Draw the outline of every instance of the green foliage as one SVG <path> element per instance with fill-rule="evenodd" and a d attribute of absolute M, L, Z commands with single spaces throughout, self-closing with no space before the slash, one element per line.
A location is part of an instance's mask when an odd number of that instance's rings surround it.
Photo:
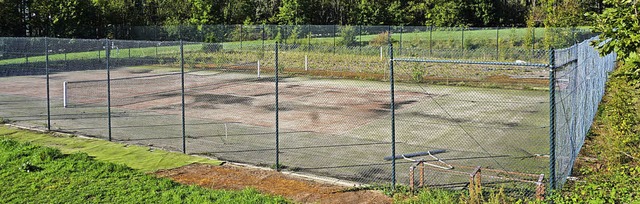
<path fill-rule="evenodd" d="M 341 27 L 339 36 L 340 38 L 339 44 L 345 46 L 352 46 L 356 45 L 356 38 L 357 34 L 353 26 L 344 26 L 342 27 Z"/>
<path fill-rule="evenodd" d="M 283 0 L 279 9 L 279 13 L 277 15 L 278 22 L 282 23 L 280 24 L 293 25 L 302 24 L 305 20 L 298 13 L 302 10 L 300 4 L 297 2 L 300 0 Z"/>
<path fill-rule="evenodd" d="M 613 52 L 617 53 L 619 59 L 624 59 L 633 53 L 637 53 L 640 46 L 640 17 L 638 14 L 638 1 L 624 0 L 604 0 L 603 3 L 608 7 L 600 14 L 589 14 L 597 20 L 593 30 L 595 33 L 601 33 L 600 41 L 594 42 L 594 45 L 598 47 L 602 55 Z"/>
<path fill-rule="evenodd" d="M 301 44 L 301 39 L 300 41 L 299 37 L 301 34 L 301 27 L 299 26 L 293 26 L 293 28 L 290 32 L 287 39 L 286 43 L 289 44 Z"/>
<path fill-rule="evenodd" d="M 431 6 L 431 9 L 426 10 L 425 18 L 426 20 L 425 25 L 441 27 L 448 27 L 461 26 L 466 24 L 465 19 L 462 17 L 463 13 L 463 4 L 461 0 L 455 0 L 453 1 L 438 1 Z"/>
<path fill-rule="evenodd" d="M 64 155 L 58 150 L 26 143 L 19 143 L 11 140 L 3 139 L 0 143 L 0 187 L 0 203 L 44 203 L 64 201 L 66 203 L 204 203 L 288 203 L 284 198 L 262 195 L 255 190 L 247 189 L 240 191 L 208 190 L 195 186 L 184 186 L 167 179 L 161 179 L 134 170 L 126 166 L 95 161 L 85 153 L 77 153 L 69 155 Z M 42 154 L 50 154 L 50 160 L 40 160 Z"/>

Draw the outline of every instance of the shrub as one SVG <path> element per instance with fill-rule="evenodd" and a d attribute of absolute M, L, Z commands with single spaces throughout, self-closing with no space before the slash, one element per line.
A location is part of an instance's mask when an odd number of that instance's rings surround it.
<path fill-rule="evenodd" d="M 369 42 L 369 45 L 374 46 L 383 46 L 388 45 L 389 41 L 389 32 L 385 31 L 385 32 L 379 34 Z M 398 41 L 391 38 L 391 42 L 393 43 L 398 42 Z"/>
<path fill-rule="evenodd" d="M 202 51 L 204 51 L 206 53 L 218 52 L 219 51 L 222 49 L 222 44 L 214 43 L 203 43 L 202 47 Z"/>
<path fill-rule="evenodd" d="M 345 26 L 341 28 L 340 33 L 340 45 L 347 46 L 352 46 L 356 45 L 356 37 L 357 35 L 355 29 L 351 26 Z"/>

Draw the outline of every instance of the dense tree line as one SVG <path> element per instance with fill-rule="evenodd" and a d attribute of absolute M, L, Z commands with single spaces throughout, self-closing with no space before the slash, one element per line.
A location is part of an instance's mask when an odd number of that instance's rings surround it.
<path fill-rule="evenodd" d="M 329 24 L 348 25 L 394 25 L 471 26 L 475 27 L 490 26 L 523 26 L 527 25 L 564 26 L 584 24 L 588 19 L 583 14 L 587 12 L 598 12 L 602 9 L 602 0 L 45 0 L 0 0 L 0 36 L 45 36 L 93 38 L 106 36 L 115 25 L 139 26 L 150 25 L 262 24 L 282 24 L 293 25 L 308 24 L 325 25 Z"/>

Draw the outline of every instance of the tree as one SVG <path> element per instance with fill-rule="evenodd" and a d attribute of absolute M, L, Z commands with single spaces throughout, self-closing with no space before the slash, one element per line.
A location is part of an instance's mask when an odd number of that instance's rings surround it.
<path fill-rule="evenodd" d="M 619 59 L 625 59 L 633 53 L 637 54 L 640 47 L 640 20 L 638 8 L 638 1 L 634 0 L 605 0 L 603 4 L 607 5 L 602 14 L 589 14 L 596 19 L 596 24 L 593 31 L 600 34 L 600 40 L 595 42 L 594 45 L 598 47 L 602 55 L 612 52 L 616 52 Z"/>
<path fill-rule="evenodd" d="M 444 0 L 436 0 L 426 5 L 427 9 L 425 17 L 426 21 L 426 25 L 433 26 L 443 27 L 447 27 L 462 26 L 467 24 L 466 20 L 463 16 L 464 12 L 463 9 L 467 6 L 464 1 L 460 0 L 454 0 L 450 1 Z"/>
<path fill-rule="evenodd" d="M 278 22 L 282 24 L 292 25 L 296 25 L 301 24 L 305 22 L 300 4 L 299 5 L 298 0 L 283 0 L 281 5 L 279 9 L 279 13 L 277 15 Z"/>
<path fill-rule="evenodd" d="M 0 0 L 0 36 L 25 36 L 26 25 L 23 16 L 21 12 L 21 6 L 22 0 Z"/>
<path fill-rule="evenodd" d="M 89 38 L 96 37 L 95 29 L 96 25 L 94 22 L 96 10 L 93 4 L 90 2 L 82 0 L 52 0 L 48 1 L 34 1 L 29 8 L 31 18 L 29 23 L 31 26 L 31 31 L 38 36 L 67 37 Z"/>

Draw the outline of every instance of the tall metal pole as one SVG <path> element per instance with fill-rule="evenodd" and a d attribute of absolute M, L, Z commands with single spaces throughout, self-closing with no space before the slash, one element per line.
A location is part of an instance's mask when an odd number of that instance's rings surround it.
<path fill-rule="evenodd" d="M 395 190 L 396 180 L 396 163 L 395 159 L 396 151 L 395 140 L 396 142 L 395 133 L 395 102 L 394 97 L 395 99 L 394 86 L 394 66 L 393 46 L 390 42 L 389 45 L 389 54 L 390 62 L 389 60 L 390 74 L 390 97 L 391 103 L 390 101 L 391 117 L 391 154 L 393 158 L 392 161 L 392 189 Z"/>
<path fill-rule="evenodd" d="M 181 98 L 182 118 L 181 116 L 182 122 L 182 141 L 183 153 L 187 154 L 186 153 L 186 131 L 185 110 L 185 80 L 184 59 L 184 55 L 183 42 L 181 39 L 180 44 L 180 56 L 181 62 L 180 60 L 181 74 Z"/>
<path fill-rule="evenodd" d="M 549 61 L 550 75 L 549 79 L 550 99 L 550 120 L 549 131 L 550 153 L 550 176 L 549 181 L 550 185 L 549 186 L 551 190 L 556 189 L 556 159 L 555 150 L 556 143 L 555 120 L 555 62 L 555 50 L 552 48 L 549 53 Z"/>
<path fill-rule="evenodd" d="M 430 26 L 429 39 L 429 53 L 431 57 L 432 54 L 432 36 L 433 26 Z"/>
<path fill-rule="evenodd" d="M 360 54 L 361 54 L 362 50 L 362 45 L 361 47 L 362 43 L 362 25 L 359 25 L 359 39 L 358 46 Z"/>
<path fill-rule="evenodd" d="M 337 30 L 336 27 L 338 26 L 334 24 L 333 27 L 333 52 L 335 55 L 336 51 L 336 34 Z"/>
<path fill-rule="evenodd" d="M 49 63 L 48 44 L 48 39 L 49 38 L 45 37 L 45 60 L 46 80 L 46 84 L 47 108 L 47 130 L 51 131 L 51 121 L 50 102 L 50 84 L 49 67 Z"/>
<path fill-rule="evenodd" d="M 400 26 L 400 33 L 399 48 L 399 55 L 402 55 L 403 39 L 403 35 L 404 29 L 403 31 L 403 26 Z"/>
<path fill-rule="evenodd" d="M 280 171 L 279 160 L 279 103 L 278 99 L 279 93 L 278 86 L 279 76 L 278 72 L 279 72 L 278 52 L 279 42 L 276 42 L 275 45 L 275 107 L 276 125 L 275 123 L 276 129 L 276 161 L 275 165 L 276 171 Z"/>
<path fill-rule="evenodd" d="M 534 56 L 533 55 L 535 55 L 535 49 L 536 37 L 535 35 L 536 27 L 533 27 L 533 31 L 532 35 L 533 37 L 532 41 L 532 58 L 536 56 Z"/>
<path fill-rule="evenodd" d="M 111 141 L 112 139 L 112 127 L 111 108 L 111 97 L 110 70 L 110 64 L 109 66 L 110 58 L 110 47 L 106 46 L 106 58 L 107 78 L 107 96 L 108 116 L 108 140 Z M 105 41 L 107 45 L 109 44 L 109 39 L 105 40 Z"/>
<path fill-rule="evenodd" d="M 499 34 L 500 27 L 497 27 L 496 30 L 496 60 L 499 60 Z"/>
<path fill-rule="evenodd" d="M 461 32 L 461 40 L 462 40 L 461 42 L 461 46 L 463 54 L 463 58 L 464 57 L 466 53 L 465 54 L 464 39 L 464 29 L 466 28 L 462 27 Z"/>

